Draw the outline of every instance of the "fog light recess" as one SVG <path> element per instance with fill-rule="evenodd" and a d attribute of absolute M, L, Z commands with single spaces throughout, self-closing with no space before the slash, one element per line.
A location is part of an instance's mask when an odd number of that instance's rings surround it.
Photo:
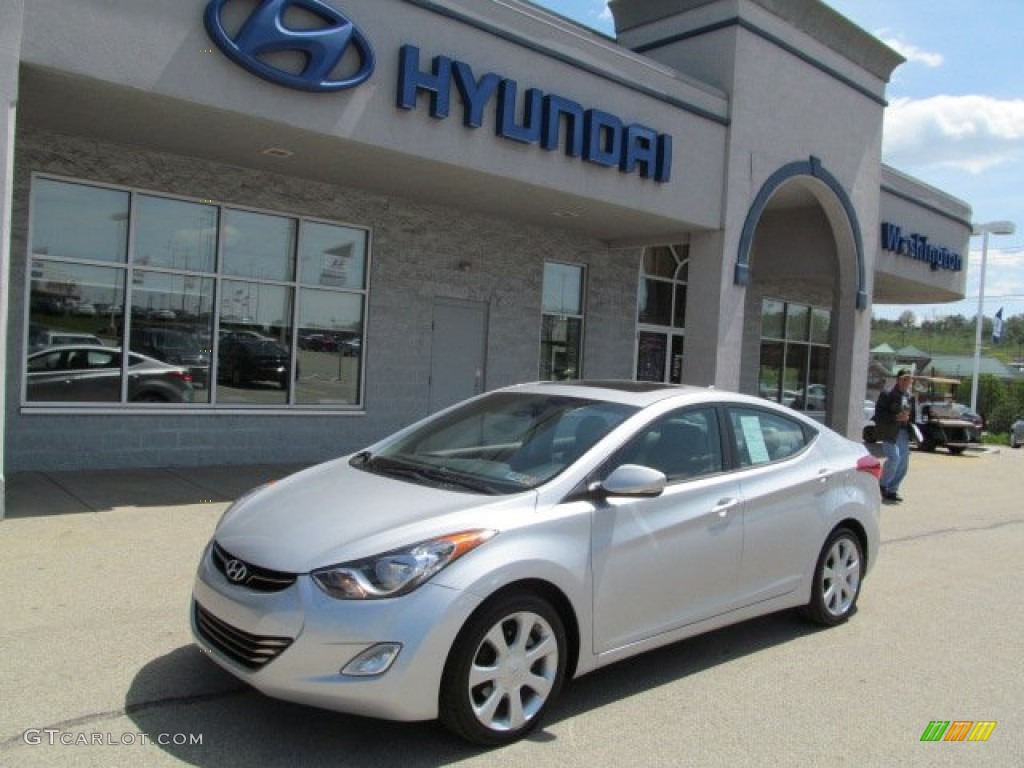
<path fill-rule="evenodd" d="M 386 672 L 391 666 L 397 657 L 402 647 L 400 643 L 380 643 L 361 652 L 340 670 L 343 675 L 364 677 L 380 675 Z"/>

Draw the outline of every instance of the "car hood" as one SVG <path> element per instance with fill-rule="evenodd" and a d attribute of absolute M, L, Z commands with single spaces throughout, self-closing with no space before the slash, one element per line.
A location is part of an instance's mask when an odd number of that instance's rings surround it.
<path fill-rule="evenodd" d="M 318 568 L 375 555 L 440 535 L 475 528 L 499 529 L 512 513 L 532 512 L 536 505 L 536 493 L 531 491 L 511 496 L 493 496 L 440 489 L 355 469 L 345 458 L 322 464 L 263 487 L 239 499 L 224 515 L 215 533 L 215 541 L 233 556 L 270 569 L 294 573 L 305 573 Z"/>

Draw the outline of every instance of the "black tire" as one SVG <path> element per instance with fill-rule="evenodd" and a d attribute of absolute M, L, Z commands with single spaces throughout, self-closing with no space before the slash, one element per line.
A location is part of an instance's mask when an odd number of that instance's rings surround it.
<path fill-rule="evenodd" d="M 829 537 L 822 549 L 815 566 L 811 598 L 801 613 L 810 621 L 825 626 L 833 626 L 843 623 L 855 612 L 863 575 L 864 560 L 862 544 L 858 536 L 848 528 L 842 527 L 835 530 Z"/>
<path fill-rule="evenodd" d="M 949 452 L 951 455 L 958 456 L 964 453 L 965 449 L 964 447 L 948 447 Z"/>
<path fill-rule="evenodd" d="M 565 630 L 560 615 L 547 601 L 533 594 L 520 592 L 498 595 L 475 613 L 460 632 L 446 662 L 439 698 L 439 718 L 446 727 L 467 741 L 484 746 L 497 746 L 517 741 L 538 725 L 551 702 L 557 697 L 564 680 L 567 651 Z"/>

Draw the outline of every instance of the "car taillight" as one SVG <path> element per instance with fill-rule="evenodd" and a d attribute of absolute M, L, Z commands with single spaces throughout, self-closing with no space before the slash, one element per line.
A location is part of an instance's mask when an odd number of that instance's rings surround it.
<path fill-rule="evenodd" d="M 174 371 L 169 374 L 173 377 L 187 384 L 192 384 L 193 379 L 191 373 L 184 371 Z"/>
<path fill-rule="evenodd" d="M 876 480 L 880 480 L 882 473 L 882 464 L 880 460 L 874 456 L 868 455 L 858 459 L 856 467 L 858 471 L 866 472 L 874 476 Z"/>

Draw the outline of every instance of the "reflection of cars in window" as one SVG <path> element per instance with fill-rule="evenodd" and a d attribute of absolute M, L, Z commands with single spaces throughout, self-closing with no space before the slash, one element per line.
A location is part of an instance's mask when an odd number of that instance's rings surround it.
<path fill-rule="evenodd" d="M 194 382 L 198 384 L 206 384 L 209 374 L 209 356 L 192 334 L 179 329 L 144 326 L 132 327 L 130 337 L 132 350 L 165 362 L 186 367 L 190 370 Z"/>
<path fill-rule="evenodd" d="M 50 348 L 29 355 L 26 362 L 26 400 L 33 402 L 119 402 L 121 397 L 121 349 L 89 345 L 70 345 Z M 129 358 L 127 398 L 129 402 L 159 402 L 178 403 L 191 402 L 193 394 L 190 372 L 185 367 L 171 365 L 133 352 Z"/>
<path fill-rule="evenodd" d="M 102 346 L 102 341 L 96 336 L 92 334 L 54 330 L 33 324 L 30 329 L 29 349 L 31 353 L 52 346 L 77 345 L 91 345 Z"/>
<path fill-rule="evenodd" d="M 288 385 L 290 356 L 287 350 L 273 341 L 236 334 L 228 334 L 220 340 L 218 356 L 218 381 L 227 381 L 236 387 L 249 382 L 273 382 L 286 389 Z"/>
<path fill-rule="evenodd" d="M 287 700 L 404 721 L 440 718 L 454 733 L 479 744 L 499 745 L 521 738 L 541 721 L 565 681 L 644 651 L 760 614 L 797 607 L 813 622 L 833 627 L 855 614 L 858 595 L 879 548 L 880 462 L 860 446 L 798 412 L 749 397 L 712 390 L 628 381 L 536 384 L 497 390 L 454 406 L 359 451 L 247 494 L 225 513 L 201 559 L 193 590 L 191 629 L 205 656 L 258 689 Z"/>

